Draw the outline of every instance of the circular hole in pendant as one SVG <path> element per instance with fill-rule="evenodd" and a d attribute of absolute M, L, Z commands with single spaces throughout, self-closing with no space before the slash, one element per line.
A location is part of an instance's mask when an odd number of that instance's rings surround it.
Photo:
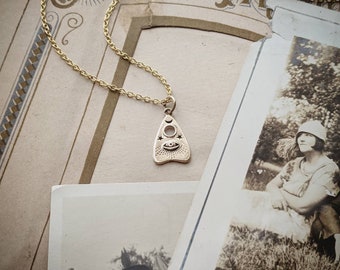
<path fill-rule="evenodd" d="M 165 136 L 169 138 L 173 137 L 175 136 L 177 132 L 176 128 L 172 125 L 166 125 L 163 130 L 164 137 Z"/>

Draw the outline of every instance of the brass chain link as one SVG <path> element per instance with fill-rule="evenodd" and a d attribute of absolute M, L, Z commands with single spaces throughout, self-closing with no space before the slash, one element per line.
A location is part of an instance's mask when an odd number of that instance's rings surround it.
<path fill-rule="evenodd" d="M 47 0 L 41 0 L 41 10 L 40 8 L 42 26 L 45 33 L 52 47 L 55 51 L 61 58 L 68 65 L 75 71 L 84 77 L 97 84 L 112 91 L 136 100 L 142 101 L 147 103 L 151 103 L 157 105 L 165 105 L 168 103 L 173 102 L 172 94 L 172 90 L 166 79 L 156 70 L 145 64 L 136 60 L 125 52 L 116 47 L 111 38 L 108 27 L 111 16 L 116 6 L 120 2 L 117 0 L 113 0 L 109 6 L 105 14 L 103 25 L 103 29 L 105 38 L 109 46 L 118 56 L 132 64 L 142 69 L 156 77 L 165 88 L 167 95 L 167 97 L 163 99 L 159 99 L 153 98 L 129 91 L 117 86 L 118 85 L 108 83 L 100 79 L 96 76 L 89 73 L 74 62 L 63 52 L 52 35 L 47 19 L 46 14 Z"/>

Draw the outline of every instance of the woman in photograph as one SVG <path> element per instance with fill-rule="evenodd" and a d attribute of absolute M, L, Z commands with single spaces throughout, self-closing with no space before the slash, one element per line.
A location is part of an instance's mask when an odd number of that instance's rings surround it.
<path fill-rule="evenodd" d="M 309 216 L 314 215 L 314 219 L 312 225 L 312 234 L 318 242 L 333 236 L 335 240 L 335 259 L 337 262 L 340 258 L 340 221 L 339 216 L 336 210 L 338 200 L 339 187 L 337 181 L 340 179 L 335 179 L 338 174 L 339 169 L 334 161 L 328 158 L 323 151 L 326 138 L 326 129 L 317 121 L 309 121 L 301 125 L 296 135 L 295 142 L 303 157 L 299 157 L 287 163 L 282 170 L 272 181 L 268 183 L 266 189 L 270 194 L 272 207 L 279 210 L 285 210 L 292 209 L 302 216 Z"/>
<path fill-rule="evenodd" d="M 242 201 L 240 207 L 234 217 L 234 225 L 243 224 L 248 226 L 266 230 L 288 237 L 298 241 L 307 241 L 311 231 L 311 225 L 316 215 L 320 222 L 313 224 L 313 227 L 322 238 L 334 236 L 336 239 L 340 231 L 340 224 L 338 215 L 334 215 L 334 208 L 327 204 L 339 194 L 339 187 L 335 178 L 339 170 L 335 162 L 326 156 L 323 150 L 326 139 L 326 128 L 318 121 L 307 121 L 299 127 L 295 137 L 295 145 L 303 156 L 290 160 L 282 169 L 279 174 L 266 185 L 266 192 L 245 190 L 241 192 Z M 339 259 L 340 254 L 340 247 L 336 253 Z"/>

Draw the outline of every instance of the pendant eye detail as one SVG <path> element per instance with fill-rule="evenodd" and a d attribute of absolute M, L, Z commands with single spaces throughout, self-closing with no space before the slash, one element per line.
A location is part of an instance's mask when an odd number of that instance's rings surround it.
<path fill-rule="evenodd" d="M 180 146 L 180 144 L 173 140 L 165 142 L 162 146 L 162 148 L 168 151 L 173 151 L 177 150 Z"/>

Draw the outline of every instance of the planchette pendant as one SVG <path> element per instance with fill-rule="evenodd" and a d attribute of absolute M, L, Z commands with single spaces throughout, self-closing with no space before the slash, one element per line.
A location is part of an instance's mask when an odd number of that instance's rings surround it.
<path fill-rule="evenodd" d="M 172 161 L 176 162 L 185 163 L 189 162 L 190 158 L 190 149 L 187 141 L 184 135 L 182 130 L 175 119 L 169 114 L 164 117 L 162 121 L 156 137 L 154 143 L 153 156 L 155 163 L 160 165 Z"/>

